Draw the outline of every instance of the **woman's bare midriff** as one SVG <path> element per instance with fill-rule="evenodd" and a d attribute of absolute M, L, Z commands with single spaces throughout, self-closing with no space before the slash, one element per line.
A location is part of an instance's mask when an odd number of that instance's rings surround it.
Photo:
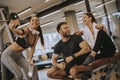
<path fill-rule="evenodd" d="M 17 42 L 14 42 L 8 47 L 15 51 L 19 51 L 21 52 L 26 49 L 24 48 L 23 48 L 16 43 Z"/>

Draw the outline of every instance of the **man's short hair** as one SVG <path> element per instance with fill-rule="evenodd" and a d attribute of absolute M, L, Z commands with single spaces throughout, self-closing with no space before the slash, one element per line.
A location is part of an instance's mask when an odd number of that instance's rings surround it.
<path fill-rule="evenodd" d="M 61 22 L 57 25 L 57 29 L 56 27 L 58 34 L 59 32 L 59 31 L 62 25 L 67 24 L 67 22 Z"/>

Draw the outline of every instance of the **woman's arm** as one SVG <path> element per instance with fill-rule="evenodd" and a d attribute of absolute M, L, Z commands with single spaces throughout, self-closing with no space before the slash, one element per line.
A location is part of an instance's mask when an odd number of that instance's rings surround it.
<path fill-rule="evenodd" d="M 9 29 L 15 34 L 19 35 L 23 35 L 25 31 L 22 29 L 17 29 L 13 22 L 10 22 L 9 25 Z"/>
<path fill-rule="evenodd" d="M 29 54 L 29 62 L 31 62 L 31 60 L 32 60 L 35 49 L 39 36 L 37 34 L 37 37 L 34 44 L 31 48 Z"/>

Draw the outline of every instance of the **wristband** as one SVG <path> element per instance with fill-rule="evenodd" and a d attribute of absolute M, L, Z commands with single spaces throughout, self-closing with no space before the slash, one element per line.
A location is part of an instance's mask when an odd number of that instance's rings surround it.
<path fill-rule="evenodd" d="M 74 60 L 76 58 L 74 54 L 72 56 Z"/>
<path fill-rule="evenodd" d="M 102 31 L 104 29 L 103 25 L 102 27 Z"/>

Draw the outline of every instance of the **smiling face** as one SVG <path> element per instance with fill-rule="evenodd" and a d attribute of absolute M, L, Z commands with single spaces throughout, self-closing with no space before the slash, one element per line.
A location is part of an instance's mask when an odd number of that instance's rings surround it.
<path fill-rule="evenodd" d="M 30 23 L 30 27 L 35 30 L 37 29 L 38 26 L 39 28 L 40 23 L 39 19 L 35 16 L 31 18 Z"/>
<path fill-rule="evenodd" d="M 18 19 L 14 19 L 16 20 L 11 20 L 14 24 L 14 25 L 18 26 L 16 25 L 20 25 L 20 20 Z"/>
<path fill-rule="evenodd" d="M 89 15 L 84 14 L 82 17 L 83 23 L 86 25 L 90 23 L 91 21 L 91 17 L 87 16 Z"/>
<path fill-rule="evenodd" d="M 61 24 L 61 27 L 59 31 L 60 34 L 64 37 L 69 37 L 70 35 L 70 29 L 68 25 L 67 24 L 63 24 L 62 26 Z"/>

